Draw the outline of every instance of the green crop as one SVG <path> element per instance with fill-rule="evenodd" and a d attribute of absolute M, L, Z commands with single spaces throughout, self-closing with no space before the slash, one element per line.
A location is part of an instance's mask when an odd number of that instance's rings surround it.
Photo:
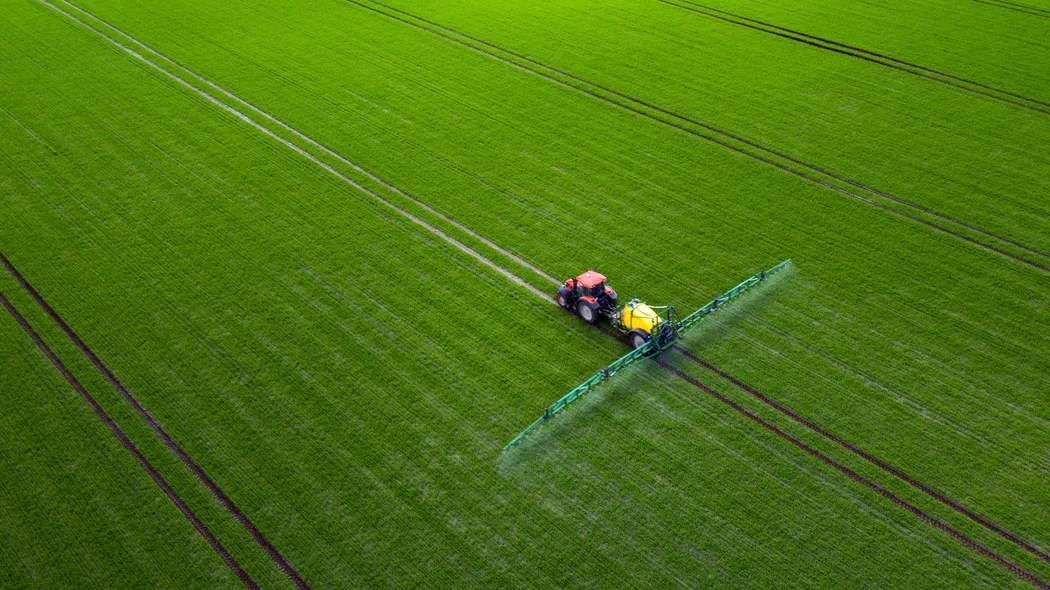
<path fill-rule="evenodd" d="M 644 362 L 588 395 L 506 456 L 499 449 L 547 405 L 627 349 L 348 183 L 355 181 L 543 290 L 590 267 L 603 271 L 620 294 L 688 312 L 752 273 L 790 256 L 791 274 L 690 334 L 682 346 L 1038 547 L 1050 546 L 1047 476 L 1050 272 L 1047 212 L 1049 115 L 648 0 L 595 3 L 393 3 L 349 2 L 88 0 L 50 5 L 28 0 L 8 5 L 0 28 L 0 249 L 305 578 L 314 586 L 945 586 L 1022 584 L 1013 573 L 654 363 Z M 942 68 L 1042 100 L 1049 95 L 1044 75 L 989 63 L 982 49 L 990 40 L 1032 60 L 1041 48 L 1006 36 L 1012 13 L 967 44 L 957 22 L 938 24 L 953 53 L 912 46 L 905 15 L 886 23 L 886 42 L 874 43 L 878 19 L 852 31 L 840 25 L 853 4 L 788 10 L 749 2 L 731 10 Z M 255 579 L 266 587 L 290 583 L 265 552 L 159 441 L 9 276 L 3 289 Z M 1048 580 L 1050 563 L 759 402 L 741 388 L 672 350 L 662 360 L 1004 558 Z M 152 578 L 108 553 L 97 561 L 99 583 L 194 585 L 236 580 L 144 476 L 134 475 L 165 525 L 130 520 L 123 538 L 151 547 L 168 538 L 157 567 L 182 550 L 197 565 Z M 41 383 L 34 397 L 76 399 L 8 322 L 3 393 Z M 800 160 L 928 209 L 924 211 L 873 195 L 872 203 L 773 166 L 740 139 L 777 150 L 774 165 Z M 33 562 L 39 544 L 0 552 L 17 585 L 62 584 L 88 576 L 72 565 L 39 565 L 43 582 L 13 564 Z M 54 522 L 13 507 L 0 536 L 48 534 Z M 14 444 L 0 459 L 34 473 L 65 458 L 57 448 L 35 460 Z M 119 448 L 73 402 L 53 419 L 81 421 L 115 457 Z M 14 405 L 0 425 L 14 437 L 44 431 Z M 96 524 L 67 533 L 72 542 L 122 547 Z M 29 478 L 14 496 L 21 503 L 48 481 Z M 735 134 L 727 149 L 696 121 Z M 52 502 L 69 504 L 88 491 L 63 488 Z M 98 467 L 90 476 L 106 494 L 118 493 Z M 253 120 L 254 126 L 202 96 L 203 91 Z M 988 20 L 986 4 L 955 9 Z M 123 509 L 143 520 L 134 499 L 119 498 Z M 420 201 L 383 185 L 349 161 Z"/>

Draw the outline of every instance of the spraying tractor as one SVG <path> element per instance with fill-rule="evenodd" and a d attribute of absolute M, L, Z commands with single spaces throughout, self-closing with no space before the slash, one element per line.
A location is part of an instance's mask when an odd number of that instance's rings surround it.
<path fill-rule="evenodd" d="M 670 348 L 688 331 L 709 315 L 721 309 L 746 291 L 762 283 L 771 275 L 780 271 L 790 263 L 790 258 L 767 270 L 757 273 L 709 302 L 684 318 L 679 319 L 672 306 L 652 306 L 633 298 L 620 309 L 615 291 L 606 284 L 606 276 L 592 270 L 569 279 L 558 289 L 555 299 L 559 306 L 576 314 L 589 324 L 597 324 L 603 319 L 608 319 L 612 327 L 626 339 L 632 350 L 604 368 L 545 408 L 542 415 L 504 447 L 505 452 L 571 403 L 625 368 L 645 358 L 656 355 Z"/>
<path fill-rule="evenodd" d="M 651 306 L 635 298 L 627 302 L 621 310 L 618 305 L 616 292 L 606 284 L 606 277 L 592 270 L 567 280 L 559 289 L 555 298 L 559 306 L 577 314 L 588 323 L 597 324 L 604 318 L 609 319 L 612 327 L 625 337 L 632 349 L 638 349 L 655 339 L 658 343 L 650 348 L 651 352 L 661 350 L 673 343 L 677 336 L 678 319 L 673 306 Z"/>

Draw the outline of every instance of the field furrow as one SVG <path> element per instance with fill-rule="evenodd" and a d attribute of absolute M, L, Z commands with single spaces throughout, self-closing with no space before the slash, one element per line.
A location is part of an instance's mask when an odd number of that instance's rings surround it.
<path fill-rule="evenodd" d="M 222 506 L 244 527 L 284 573 L 300 588 L 308 587 L 298 572 L 266 537 L 217 485 L 191 456 L 168 433 L 102 361 L 72 329 L 1 252 L 0 263 L 60 328 L 121 396 L 149 426 L 164 443 L 208 489 Z M 256 585 L 196 517 L 182 503 L 155 469 L 141 455 L 127 437 L 90 395 L 75 379 L 10 305 L 5 299 L 5 305 L 64 376 L 95 410 L 100 417 L 157 482 L 194 524 L 228 563 L 242 581 L 249 585 Z"/>
<path fill-rule="evenodd" d="M 1031 142 L 1031 132 L 1044 137 L 1050 124 L 1041 113 L 1019 111 L 1012 104 L 995 107 L 957 93 L 957 89 L 926 87 L 923 80 L 907 81 L 896 74 L 870 70 L 870 63 L 852 64 L 848 55 L 811 55 L 816 49 L 779 38 L 738 40 L 752 32 L 725 30 L 723 24 L 683 21 L 679 9 L 644 10 L 632 1 L 600 15 L 580 9 L 575 19 L 558 21 L 631 44 L 631 53 L 585 56 L 615 44 L 599 42 L 586 49 L 572 42 L 591 33 L 573 34 L 566 25 L 551 28 L 546 37 L 564 35 L 561 49 L 551 50 L 541 36 L 520 22 L 539 22 L 576 7 L 536 9 L 532 19 L 497 25 L 500 18 L 472 20 L 477 7 L 448 5 L 435 12 L 418 3 L 410 8 L 396 3 L 385 3 L 511 50 L 706 123 L 831 170 L 837 174 L 1046 251 L 1046 239 L 1015 233 L 1022 219 L 1040 208 L 1036 198 L 1019 198 L 1043 183 L 1030 172 L 1047 164 Z M 811 116 L 822 124 L 798 127 L 791 122 Z M 806 91 L 786 87 L 797 78 Z M 735 79 L 712 78 L 726 75 L 732 67 Z M 921 123 L 929 118 L 937 122 L 927 128 Z M 1017 153 L 1002 159 L 986 155 Z M 1029 219 L 1034 225 L 1045 210 Z M 1012 223 L 1007 228 L 1002 217 L 1008 215 Z M 847 134 L 828 132 L 850 128 Z M 722 66 L 709 62 L 717 56 Z M 434 15 L 449 15 L 444 21 Z"/>
<path fill-rule="evenodd" d="M 0 531 L 6 539 L 2 562 L 10 583 L 31 582 L 37 585 L 64 586 L 73 580 L 111 586 L 150 585 L 234 585 L 237 578 L 247 587 L 258 587 L 210 530 L 184 502 L 107 413 L 66 368 L 2 292 L 0 302 L 5 309 L 3 323 L 5 367 L 0 376 L 10 406 L 0 424 L 7 440 L 2 457 L 6 473 Z M 84 407 L 90 407 L 102 424 L 90 422 Z M 104 426 L 116 440 L 106 438 Z M 230 568 L 223 570 L 219 557 Z M 163 495 L 171 504 L 161 504 Z"/>
<path fill-rule="evenodd" d="M 1050 107 L 1050 103 L 977 81 L 866 49 L 741 15 L 691 1 L 658 0 L 667 4 L 679 7 L 691 12 L 733 24 L 819 48 L 913 74 L 920 77 L 960 89 L 1046 114 L 1050 114 L 1046 107 Z"/>
<path fill-rule="evenodd" d="M 686 349 L 679 347 L 675 348 L 685 356 L 750 394 L 764 404 L 787 416 L 798 423 L 847 449 L 854 454 L 875 465 L 884 471 L 904 481 L 945 505 L 975 521 L 1050 564 L 1050 554 L 982 516 L 974 513 L 954 500 L 933 489 L 868 452 L 844 440 L 822 427 L 729 374 Z"/>

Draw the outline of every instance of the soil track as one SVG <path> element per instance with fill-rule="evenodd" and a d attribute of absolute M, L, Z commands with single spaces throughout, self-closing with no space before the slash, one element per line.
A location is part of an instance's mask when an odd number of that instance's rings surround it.
<path fill-rule="evenodd" d="M 1045 114 L 1050 114 L 1050 103 L 1005 90 L 983 83 L 865 49 L 729 12 L 687 0 L 656 0 L 662 3 L 711 18 L 762 32 L 817 48 L 852 57 L 880 65 L 1003 102 Z"/>
<path fill-rule="evenodd" d="M 1008 2 L 1004 0 L 973 0 L 976 2 L 1023 13 L 1046 19 L 1050 19 L 1050 10 L 1043 9 L 1038 7 L 1012 2 Z"/>
<path fill-rule="evenodd" d="M 144 456 L 126 434 L 97 401 L 72 374 L 1 291 L 0 302 L 57 370 L 92 409 L 96 415 L 134 458 L 156 484 L 241 581 L 246 587 L 254 589 L 260 587 L 256 583 L 207 527 L 185 503 L 171 487 L 159 472 Z"/>
<path fill-rule="evenodd" d="M 1050 590 L 1050 585 L 1039 577 L 976 541 L 949 525 L 896 495 L 874 482 L 857 473 L 795 437 L 753 413 L 749 410 L 661 359 L 655 359 L 656 363 L 669 372 L 681 378 L 720 402 L 730 407 L 748 419 L 785 440 L 800 450 L 824 463 L 871 490 L 982 555 L 989 558 L 1010 571 L 1020 578 L 1031 583 L 1039 588 Z"/>
<path fill-rule="evenodd" d="M 111 385 L 148 425 L 162 441 L 211 492 L 222 506 L 245 528 L 256 542 L 293 583 L 299 588 L 305 589 L 310 587 L 295 568 L 276 548 L 254 524 L 219 487 L 196 461 L 178 444 L 152 415 L 88 346 L 1 252 L 0 261 L 12 275 L 76 346 L 92 363 Z"/>
<path fill-rule="evenodd" d="M 519 264 L 552 281 L 558 280 L 518 255 L 506 249 L 465 225 L 437 210 L 418 198 L 355 162 L 350 160 L 326 145 L 305 134 L 279 118 L 236 95 L 181 63 L 157 51 L 103 19 L 66 0 L 58 0 L 67 5 L 112 29 L 150 54 L 187 72 L 227 98 L 263 117 L 305 142 L 383 186 L 410 201 L 415 205 L 485 244 L 489 247 L 510 258 Z M 281 78 L 288 83 L 303 88 L 292 81 Z"/>
<path fill-rule="evenodd" d="M 915 215 L 900 211 L 883 203 L 833 184 L 837 181 L 883 199 L 1042 257 L 1050 264 L 1050 254 L 887 193 L 875 189 L 711 126 L 607 88 L 549 66 L 525 56 L 377 2 L 373 3 L 488 46 L 641 106 L 713 132 L 727 139 L 723 140 L 659 117 L 640 108 L 625 104 L 587 88 L 581 88 L 544 72 L 529 68 L 491 52 L 418 24 L 381 11 L 353 0 L 348 2 L 439 36 L 519 68 L 729 149 L 893 214 L 910 220 L 1048 273 L 1050 266 L 1020 256 Z M 45 0 L 39 1 L 86 27 L 152 67 L 294 150 L 361 191 L 443 239 L 455 247 L 545 299 L 550 299 L 521 278 L 433 226 L 349 178 L 304 150 L 259 124 L 240 111 L 157 64 L 89 24 Z M 557 280 L 546 272 L 409 194 L 278 119 L 149 47 L 77 6 L 62 0 L 66 4 L 109 27 L 148 52 L 187 71 L 226 96 L 273 122 L 317 148 L 401 195 L 433 214 L 549 280 Z M 734 145 L 728 139 L 768 153 L 771 158 L 753 153 L 747 148 Z M 782 162 L 774 161 L 774 157 L 803 167 L 806 171 L 800 171 Z"/>
<path fill-rule="evenodd" d="M 799 424 L 833 442 L 915 488 L 1031 553 L 1045 562 L 1050 563 L 1050 553 L 1028 542 L 985 517 L 976 513 L 929 486 L 896 468 L 861 448 L 843 439 L 784 405 L 772 399 L 746 383 L 731 375 L 685 348 L 675 345 L 675 349 L 689 359 L 740 388 L 769 407 L 774 409 Z"/>
<path fill-rule="evenodd" d="M 899 197 L 867 186 L 859 182 L 711 125 L 590 81 L 511 50 L 374 0 L 345 0 L 351 4 L 419 29 L 600 100 L 726 148 L 890 213 L 923 225 L 1050 274 L 1050 254 L 1020 242 Z M 1013 246 L 1040 257 L 1040 261 L 1032 260 L 962 233 L 965 229 L 1007 245 Z M 924 214 L 960 228 L 955 230 L 919 216 Z M 912 210 L 917 213 L 901 211 L 875 199 L 882 199 Z M 871 195 L 866 197 L 852 190 L 836 185 L 836 181 Z M 531 65 L 520 63 L 496 52 L 512 56 Z M 367 4 L 373 4 L 400 15 L 385 12 Z M 714 134 L 710 135 L 696 129 L 697 127 Z M 675 119 L 670 121 L 659 115 Z"/>
<path fill-rule="evenodd" d="M 38 0 L 43 4 L 90 30 L 132 56 L 188 89 L 289 148 L 386 207 L 433 234 L 459 250 L 547 301 L 553 301 L 550 297 L 517 275 L 436 227 L 366 187 L 304 149 L 256 121 L 243 112 L 159 65 L 142 54 L 81 19 L 46 0 Z M 433 214 L 452 224 L 507 256 L 543 274 L 530 264 L 463 225 L 435 210 L 384 180 L 376 176 L 272 116 L 223 89 L 223 93 L 293 133 L 298 137 L 384 185 L 389 187 Z M 120 33 L 150 53 L 161 57 L 170 62 L 175 63 L 124 33 Z M 60 0 L 92 18 L 91 14 L 67 2 Z M 548 275 L 544 276 L 550 280 L 557 280 Z M 213 82 L 209 85 L 218 88 Z"/>
<path fill-rule="evenodd" d="M 974 512 L 947 496 L 883 461 L 870 453 L 834 434 L 782 404 L 765 395 L 679 345 L 673 345 L 674 349 L 698 364 L 731 382 L 768 406 L 787 416 L 798 423 L 828 439 L 937 500 L 1017 545 L 1050 564 L 1050 554 L 984 517 Z M 656 363 L 673 374 L 700 388 L 720 401 L 727 404 L 764 427 L 769 423 L 735 402 L 668 364 L 664 360 L 657 358 Z M 1004 563 L 967 542 L 965 537 L 958 537 L 950 531 L 938 525 L 938 519 L 930 520 L 909 509 L 914 514 L 934 526 L 948 533 L 958 540 L 995 560 L 1006 567 L 1010 568 L 1008 560 Z M 601 332 L 614 340 L 622 341 L 619 334 L 599 326 Z M 849 476 L 852 472 L 844 467 L 849 473 L 840 469 L 836 464 L 824 462 Z M 783 433 L 793 445 L 798 440 L 789 434 Z M 1037 577 L 1040 587 L 1046 587 L 1046 583 Z M 895 503 L 894 497 L 883 495 Z M 1019 577 L 1027 578 L 1011 568 Z M 778 435 L 783 432 L 773 426 Z"/>

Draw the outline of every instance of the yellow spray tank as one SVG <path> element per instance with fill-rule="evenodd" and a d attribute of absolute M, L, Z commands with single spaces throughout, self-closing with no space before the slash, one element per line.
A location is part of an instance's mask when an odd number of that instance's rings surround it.
<path fill-rule="evenodd" d="M 667 320 L 659 315 L 656 309 L 669 309 L 665 307 L 655 308 L 633 298 L 625 306 L 616 319 L 616 327 L 622 332 L 626 333 L 630 344 L 635 349 L 644 345 L 660 332 L 661 327 Z"/>
<path fill-rule="evenodd" d="M 654 328 L 664 320 L 650 306 L 635 299 L 633 299 L 625 305 L 621 315 L 621 324 L 628 330 L 632 330 L 636 329 L 641 330 L 648 334 L 652 334 Z"/>

